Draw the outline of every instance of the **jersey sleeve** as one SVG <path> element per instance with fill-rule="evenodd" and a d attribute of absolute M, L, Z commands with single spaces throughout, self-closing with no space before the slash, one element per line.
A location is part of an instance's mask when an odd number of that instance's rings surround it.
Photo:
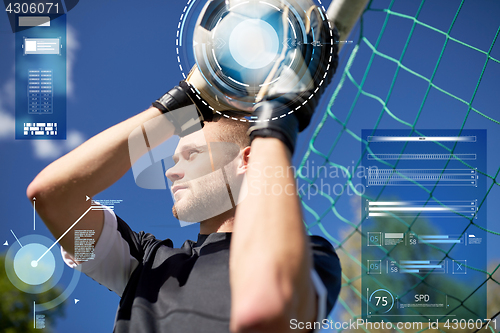
<path fill-rule="evenodd" d="M 79 264 L 61 246 L 61 253 L 66 264 L 72 268 L 76 268 L 107 288 L 115 292 L 121 297 L 132 273 L 143 261 L 145 257 L 153 245 L 158 242 L 151 234 L 137 233 L 131 230 L 129 226 L 110 209 L 104 206 L 104 222 L 103 229 L 94 250 L 95 258 Z"/>
<path fill-rule="evenodd" d="M 332 245 L 325 239 L 319 236 L 310 236 L 310 242 L 313 255 L 313 269 L 311 276 L 313 282 L 318 296 L 318 316 L 317 321 L 321 322 L 331 312 L 340 292 L 341 284 L 341 268 L 339 259 Z"/>

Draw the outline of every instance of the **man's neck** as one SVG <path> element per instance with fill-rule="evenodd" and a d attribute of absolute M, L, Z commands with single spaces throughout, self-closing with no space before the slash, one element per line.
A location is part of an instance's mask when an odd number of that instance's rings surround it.
<path fill-rule="evenodd" d="M 219 215 L 201 222 L 200 225 L 200 234 L 209 234 L 213 233 L 232 232 L 233 230 L 233 226 L 235 213 L 235 209 L 231 209 L 231 210 Z"/>

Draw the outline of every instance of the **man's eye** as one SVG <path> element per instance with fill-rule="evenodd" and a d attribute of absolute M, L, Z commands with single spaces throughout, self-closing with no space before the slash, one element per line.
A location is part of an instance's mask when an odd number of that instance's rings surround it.
<path fill-rule="evenodd" d="M 196 155 L 196 154 L 200 153 L 196 150 L 190 150 L 188 153 L 188 157 L 187 159 L 189 160 L 195 157 Z"/>

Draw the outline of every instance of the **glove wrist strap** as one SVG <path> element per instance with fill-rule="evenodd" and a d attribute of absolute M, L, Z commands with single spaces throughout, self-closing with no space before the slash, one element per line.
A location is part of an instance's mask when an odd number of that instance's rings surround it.
<path fill-rule="evenodd" d="M 253 114 L 258 117 L 254 125 L 249 130 L 250 138 L 252 142 L 256 137 L 273 137 L 282 141 L 288 148 L 293 155 L 299 127 L 298 119 L 292 114 L 284 113 L 282 104 L 275 101 L 266 101 L 260 103 L 255 106 L 255 110 Z M 286 116 L 279 117 L 284 114 Z"/>
<path fill-rule="evenodd" d="M 175 127 L 175 134 L 182 136 L 189 134 L 203 127 L 203 122 L 212 120 L 213 112 L 205 101 L 195 92 L 194 87 L 185 81 L 181 81 L 178 86 L 175 87 L 151 104 L 163 113 Z M 186 109 L 184 110 L 178 110 L 190 106 L 195 109 L 194 113 Z"/>
<path fill-rule="evenodd" d="M 167 113 L 167 112 L 193 104 L 187 93 L 180 86 L 176 86 L 166 93 L 156 101 L 151 104 L 157 108 L 163 113 Z"/>

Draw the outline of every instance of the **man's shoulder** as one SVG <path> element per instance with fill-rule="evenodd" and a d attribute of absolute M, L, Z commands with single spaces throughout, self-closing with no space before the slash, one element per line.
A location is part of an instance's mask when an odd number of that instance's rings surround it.
<path fill-rule="evenodd" d="M 173 244 L 172 240 L 168 239 L 158 239 L 154 234 L 147 232 L 143 231 L 135 232 L 131 228 L 120 216 L 116 215 L 117 229 L 122 239 L 126 241 L 129 245 L 132 251 L 144 252 L 148 249 L 150 250 L 162 245 L 173 248 Z M 142 249 L 144 251 L 139 251 Z"/>
<path fill-rule="evenodd" d="M 318 235 L 309 235 L 309 240 L 311 245 L 314 246 L 319 246 L 333 249 L 333 246 L 330 241 L 323 237 Z"/>
<path fill-rule="evenodd" d="M 338 259 L 337 253 L 336 252 L 333 246 L 330 241 L 323 237 L 318 235 L 310 235 L 309 238 L 311 248 L 315 257 L 320 254 L 326 255 Z"/>

